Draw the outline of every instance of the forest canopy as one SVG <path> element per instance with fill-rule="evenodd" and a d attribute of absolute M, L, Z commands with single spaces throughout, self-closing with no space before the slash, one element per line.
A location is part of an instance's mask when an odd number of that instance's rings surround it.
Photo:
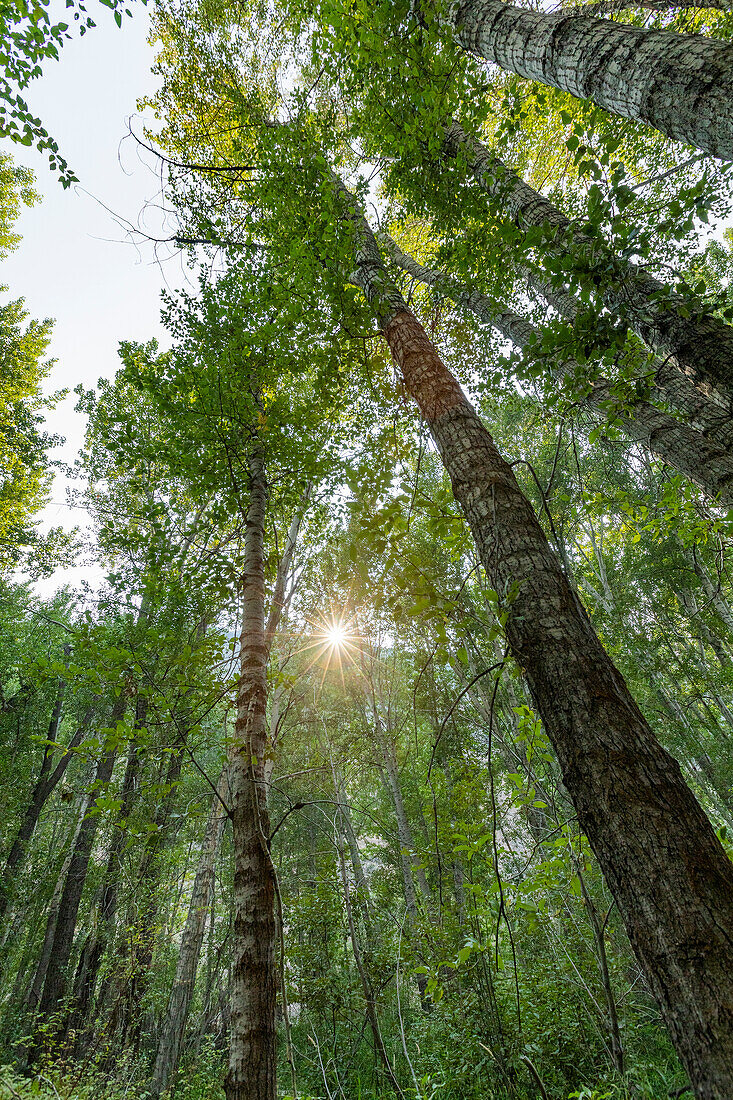
<path fill-rule="evenodd" d="M 0 294 L 0 1098 L 202 1100 L 636 1100 L 733 1098 L 733 175 L 733 17 L 727 0 L 583 0 L 555 6 L 481 0 L 158 0 L 147 9 L 101 0 L 113 13 L 123 51 L 128 19 L 149 18 L 156 92 L 142 98 L 128 138 L 154 163 L 170 236 L 134 242 L 178 259 L 183 276 L 160 295 L 165 342 L 120 329 L 116 369 L 90 388 L 49 357 L 53 321 L 33 319 L 12 285 Z M 59 187 L 76 181 L 62 145 L 22 98 L 73 32 L 95 27 L 84 5 L 70 0 L 68 25 L 45 5 L 10 0 L 1 14 L 0 134 L 46 153 Z M 19 246 L 18 214 L 38 201 L 33 174 L 12 160 L 13 145 L 0 158 L 0 259 Z M 44 417 L 72 389 L 86 430 L 76 459 L 62 464 Z M 82 526 L 51 528 L 44 509 L 59 471 Z M 90 570 L 79 584 L 63 579 L 70 563 Z"/>

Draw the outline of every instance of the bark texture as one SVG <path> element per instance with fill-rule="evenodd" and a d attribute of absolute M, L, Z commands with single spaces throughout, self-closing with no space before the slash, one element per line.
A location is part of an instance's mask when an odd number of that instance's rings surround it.
<path fill-rule="evenodd" d="M 699 1100 L 729 1100 L 733 1093 L 733 868 L 700 805 L 684 781 L 678 764 L 660 745 L 598 639 L 584 609 L 561 568 L 534 513 L 490 435 L 420 325 L 388 281 L 375 240 L 355 200 L 341 185 L 345 214 L 353 221 L 356 265 L 352 278 L 371 302 L 404 381 L 432 435 L 467 520 L 490 583 L 506 612 L 506 635 L 514 658 L 525 675 L 535 706 L 553 743 L 567 791 L 622 915 L 634 951 L 643 966 Z"/>
<path fill-rule="evenodd" d="M 594 380 L 583 403 L 595 416 L 621 428 L 630 439 L 641 444 L 695 483 L 712 499 L 733 506 L 733 456 L 727 450 L 648 402 L 636 399 L 626 403 L 614 396 L 612 383 L 603 376 Z M 530 321 L 512 311 L 502 307 L 488 296 L 479 292 L 454 287 L 444 274 L 421 265 L 411 256 L 402 252 L 391 238 L 384 234 L 379 237 L 384 241 L 396 263 L 413 278 L 441 291 L 518 347 L 526 349 L 541 338 L 541 334 Z M 558 361 L 556 367 L 557 377 L 579 375 L 580 369 L 574 362 Z"/>
<path fill-rule="evenodd" d="M 710 155 L 733 160 L 733 47 L 727 42 L 700 36 L 637 28 L 577 12 L 542 13 L 519 8 L 498 0 L 468 0 L 453 5 L 452 18 L 456 39 L 463 48 L 519 76 L 544 83 L 582 99 L 587 99 L 620 116 L 648 123 L 672 139 L 695 145 Z"/>
<path fill-rule="evenodd" d="M 267 744 L 266 702 L 267 694 L 266 674 L 268 651 L 265 635 L 264 539 L 267 492 L 263 451 L 255 445 L 249 464 L 250 498 L 246 522 L 242 628 L 240 646 L 241 673 L 238 692 L 235 732 L 229 755 L 234 861 L 234 954 L 231 991 L 230 1058 L 225 1086 L 226 1100 L 276 1100 L 276 1056 L 275 879 L 269 851 L 269 821 L 265 775 Z"/>
<path fill-rule="evenodd" d="M 661 12 L 690 9 L 728 11 L 732 9 L 729 0 L 599 0 L 595 2 L 582 5 L 581 14 L 588 16 L 608 16 L 622 11 L 639 9 Z"/>
<path fill-rule="evenodd" d="M 599 289 L 604 303 L 611 313 L 623 318 L 651 350 L 692 381 L 705 396 L 718 403 L 727 415 L 733 411 L 733 329 L 711 314 L 690 311 L 677 295 L 652 275 L 632 263 L 614 256 L 603 242 L 586 236 L 549 200 L 529 186 L 477 140 L 467 135 L 455 120 L 447 127 L 444 146 L 446 155 L 467 157 L 469 168 L 481 189 L 504 204 L 515 222 L 523 228 L 543 227 L 547 235 L 542 247 L 548 252 L 570 257 L 576 266 L 590 270 L 601 260 L 602 269 Z M 609 262 L 615 274 L 608 274 Z"/>

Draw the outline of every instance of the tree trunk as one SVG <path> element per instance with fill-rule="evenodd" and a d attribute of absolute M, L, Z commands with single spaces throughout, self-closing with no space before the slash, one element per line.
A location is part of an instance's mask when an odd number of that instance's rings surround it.
<path fill-rule="evenodd" d="M 234 931 L 235 937 L 232 981 L 229 1068 L 225 1083 L 226 1100 L 276 1100 L 276 1049 L 275 890 L 274 871 L 269 850 L 269 820 L 264 770 L 267 751 L 266 705 L 267 701 L 265 618 L 264 542 L 267 488 L 262 447 L 256 443 L 249 460 L 250 496 L 246 522 L 242 628 L 240 644 L 240 676 L 235 733 L 229 750 L 234 861 Z"/>
<path fill-rule="evenodd" d="M 727 628 L 733 632 L 733 610 L 723 595 L 720 575 L 715 581 L 711 577 L 704 564 L 700 559 L 695 547 L 688 547 L 680 542 L 682 553 L 690 568 L 700 580 L 709 607 L 713 608 Z"/>
<path fill-rule="evenodd" d="M 191 895 L 186 924 L 183 932 L 173 985 L 170 994 L 150 1085 L 151 1096 L 157 1097 L 165 1092 L 177 1071 L 185 1027 L 193 994 L 201 949 L 214 881 L 214 868 L 225 821 L 223 800 L 227 793 L 227 773 L 224 767 L 214 795 L 204 837 Z"/>
<path fill-rule="evenodd" d="M 117 910 L 118 894 L 122 870 L 122 857 L 126 834 L 119 823 L 113 830 L 109 853 L 100 895 L 97 925 L 91 929 L 83 945 L 75 978 L 73 1014 L 69 1024 L 70 1028 L 83 1025 L 93 1004 L 99 969 L 108 945 Z M 135 741 L 131 740 L 128 751 L 128 758 L 120 796 L 119 820 L 126 823 L 132 810 L 139 788 L 140 755 Z M 146 720 L 147 699 L 139 695 L 136 702 L 135 729 L 143 728 Z M 82 1040 L 80 1035 L 76 1045 L 77 1054 Z"/>
<path fill-rule="evenodd" d="M 139 1042 L 143 1023 L 142 1003 L 149 984 L 156 937 L 159 902 L 158 892 L 161 866 L 158 858 L 167 841 L 183 762 L 183 750 L 179 749 L 170 755 L 163 786 L 164 790 L 152 822 L 153 827 L 146 836 L 138 869 L 136 891 L 137 914 L 127 930 L 123 952 L 129 951 L 129 960 L 126 967 L 121 959 L 120 964 L 122 979 L 110 1018 L 109 1031 L 117 1034 L 117 1041 L 122 1047 Z"/>
<path fill-rule="evenodd" d="M 77 836 L 60 901 L 49 961 L 39 1008 L 41 1021 L 60 1011 L 67 993 L 69 976 L 67 972 L 71 953 L 79 908 L 89 866 L 93 845 L 99 828 L 100 814 L 94 812 L 98 802 L 106 796 L 108 785 L 111 779 L 118 750 L 109 740 L 103 749 L 97 765 L 93 786 L 96 793 L 92 801 L 91 812 L 86 815 Z M 110 726 L 115 737 L 117 724 L 122 721 L 128 702 L 127 693 L 123 687 L 113 706 L 110 718 Z"/>
<path fill-rule="evenodd" d="M 707 10 L 730 11 L 731 7 L 729 0 L 596 0 L 574 9 L 584 15 L 603 16 L 615 14 L 622 11 L 630 11 L 638 9 L 662 12 L 690 9 Z"/>
<path fill-rule="evenodd" d="M 729 451 L 733 451 L 733 417 L 718 404 L 702 394 L 688 377 L 680 371 L 675 363 L 666 359 L 656 359 L 651 363 L 648 378 L 650 385 L 650 395 L 654 401 L 660 401 L 680 412 L 688 423 L 705 437 Z M 524 266 L 519 269 L 534 292 L 540 294 L 550 306 L 563 317 L 574 322 L 580 307 L 572 294 L 560 287 L 555 286 L 539 273 Z"/>
<path fill-rule="evenodd" d="M 459 124 L 454 121 L 447 126 L 444 144 L 446 155 L 467 157 L 469 168 L 481 188 L 507 205 L 511 217 L 523 228 L 534 226 L 543 228 L 548 233 L 542 249 L 551 253 L 569 256 L 585 269 L 602 262 L 600 289 L 604 303 L 611 313 L 623 319 L 660 358 L 669 360 L 707 396 L 718 403 L 729 414 L 733 409 L 733 329 L 712 315 L 692 311 L 663 283 L 634 264 L 614 256 L 603 242 L 588 237 L 578 230 L 561 211 L 512 172 L 488 149 L 465 133 Z M 609 265 L 614 273 L 608 277 Z"/>
<path fill-rule="evenodd" d="M 729 1100 L 733 1093 L 733 868 L 704 813 L 684 781 L 678 764 L 659 744 L 596 635 L 513 474 L 457 382 L 387 276 L 375 240 L 353 196 L 331 176 L 354 230 L 355 270 L 351 277 L 370 300 L 407 388 L 429 428 L 470 527 L 491 587 L 497 592 L 511 653 L 526 677 L 536 707 L 558 756 L 564 784 L 622 915 L 634 951 L 642 963 L 699 1100 Z"/>
<path fill-rule="evenodd" d="M 12 885 L 22 863 L 29 843 L 32 838 L 44 806 L 62 778 L 73 757 L 73 751 L 82 741 L 91 722 L 95 708 L 94 702 L 87 710 L 79 727 L 64 750 L 55 767 L 53 767 L 53 748 L 50 744 L 46 746 L 41 768 L 19 827 L 7 857 L 0 884 L 0 923 L 6 914 L 12 893 Z M 61 681 L 49 727 L 48 741 L 56 743 L 66 685 L 65 681 Z"/>
<path fill-rule="evenodd" d="M 646 401 L 633 399 L 627 403 L 615 397 L 612 382 L 600 376 L 592 382 L 589 392 L 583 403 L 594 415 L 618 427 L 633 441 L 639 443 L 696 484 L 712 499 L 733 506 L 733 454 Z M 460 306 L 473 312 L 481 322 L 489 325 L 519 348 L 531 348 L 542 336 L 532 323 L 479 292 L 456 288 L 444 274 L 421 265 L 413 257 L 402 252 L 390 236 L 380 234 L 395 261 L 411 277 L 444 292 Z M 579 369 L 577 363 L 557 361 L 556 368 L 559 378 L 577 376 Z"/>
<path fill-rule="evenodd" d="M 91 798 L 86 794 L 81 797 L 81 806 L 78 812 L 79 816 L 70 843 L 68 853 L 62 865 L 46 914 L 46 923 L 43 942 L 40 954 L 34 970 L 33 977 L 24 997 L 24 1005 L 33 1012 L 37 1010 L 41 997 L 51 954 L 60 904 L 64 886 L 79 834 L 86 817 Z"/>
<path fill-rule="evenodd" d="M 675 140 L 699 147 L 706 153 L 727 160 L 733 159 L 733 47 L 727 42 L 696 35 L 685 35 L 663 30 L 647 30 L 573 12 L 544 13 L 515 7 L 498 0 L 466 0 L 453 6 L 451 16 L 456 39 L 463 48 L 519 76 L 546 84 L 582 99 L 587 99 L 620 116 L 645 122 Z"/>
<path fill-rule="evenodd" d="M 370 977 L 365 965 L 359 942 L 358 933 L 351 903 L 350 889 L 345 860 L 345 842 L 346 838 L 343 818 L 341 811 L 340 791 L 337 787 L 336 794 L 339 801 L 336 820 L 336 844 L 342 888 L 353 955 L 361 983 L 366 1009 L 367 1018 L 372 1034 L 375 1051 L 386 1072 L 390 1084 L 399 1097 L 404 1095 L 397 1080 L 386 1050 L 380 1028 L 374 991 Z"/>

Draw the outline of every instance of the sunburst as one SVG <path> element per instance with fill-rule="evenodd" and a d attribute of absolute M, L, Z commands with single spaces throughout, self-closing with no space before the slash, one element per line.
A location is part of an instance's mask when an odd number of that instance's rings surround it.
<path fill-rule="evenodd" d="M 345 613 L 332 612 L 311 623 L 311 631 L 308 641 L 300 647 L 301 652 L 313 650 L 313 655 L 305 670 L 306 672 L 316 664 L 320 664 L 322 668 L 321 687 L 328 672 L 337 670 L 343 683 L 345 667 L 359 667 L 358 658 L 362 648 L 355 622 L 347 618 Z"/>

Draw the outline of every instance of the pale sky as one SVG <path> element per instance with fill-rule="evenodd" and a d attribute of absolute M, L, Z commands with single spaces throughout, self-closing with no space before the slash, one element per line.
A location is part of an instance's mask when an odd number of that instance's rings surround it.
<path fill-rule="evenodd" d="M 110 10 L 100 5 L 88 5 L 97 27 L 62 48 L 59 63 L 48 62 L 43 76 L 31 86 L 26 97 L 32 110 L 39 115 L 81 182 L 65 191 L 47 166 L 47 159 L 27 148 L 2 142 L 16 161 L 34 169 L 43 202 L 23 213 L 16 228 L 23 238 L 18 250 L 0 264 L 0 284 L 8 284 L 11 297 L 24 297 L 31 316 L 55 318 L 51 355 L 57 359 L 48 387 L 52 389 L 93 386 L 100 376 L 112 376 L 118 367 L 117 348 L 120 339 L 144 341 L 156 336 L 164 346 L 168 342 L 159 322 L 161 286 L 178 287 L 187 279 L 179 258 L 157 263 L 152 245 L 132 241 L 118 221 L 104 207 L 155 236 L 166 235 L 154 210 L 145 205 L 156 201 L 159 185 L 151 155 L 144 162 L 137 146 L 127 135 L 129 118 L 138 134 L 143 130 L 135 102 L 156 88 L 151 72 L 153 49 L 147 42 L 148 20 L 146 9 L 135 3 L 132 16 L 118 30 Z M 48 429 L 66 436 L 68 444 L 57 453 L 71 461 L 82 442 L 84 419 L 74 412 L 74 394 L 48 418 Z M 58 478 L 44 521 L 71 526 L 84 518 L 65 507 L 65 486 Z M 62 580 L 74 583 L 74 576 L 66 570 L 51 587 Z M 62 19 L 63 3 L 53 7 Z"/>

